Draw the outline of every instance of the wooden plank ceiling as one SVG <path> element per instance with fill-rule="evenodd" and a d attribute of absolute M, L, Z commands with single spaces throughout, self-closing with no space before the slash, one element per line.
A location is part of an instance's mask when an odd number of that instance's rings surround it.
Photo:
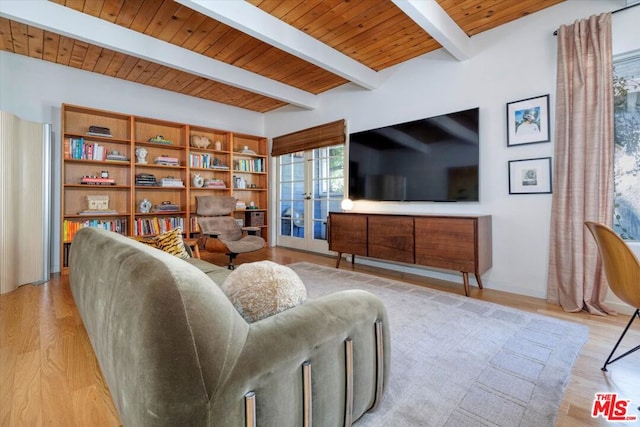
<path fill-rule="evenodd" d="M 349 82 L 346 78 L 212 18 L 173 0 L 50 0 L 60 5 L 230 65 L 311 94 L 316 95 Z M 440 48 L 440 44 L 390 0 L 246 0 L 252 5 L 376 72 Z M 179 69 L 71 37 L 5 17 L 0 17 L 0 47 L 6 51 L 175 92 L 259 112 L 267 112 L 288 104 L 284 100 L 271 97 L 257 91 L 217 81 L 188 70 L 189 64 Z M 559 3 L 565 0 L 436 0 L 439 5 L 466 35 L 470 37 Z"/>

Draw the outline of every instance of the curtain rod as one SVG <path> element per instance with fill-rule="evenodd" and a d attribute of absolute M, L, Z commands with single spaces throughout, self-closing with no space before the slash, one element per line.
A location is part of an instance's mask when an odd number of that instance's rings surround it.
<path fill-rule="evenodd" d="M 619 9 L 615 10 L 610 13 L 614 14 L 637 6 L 640 6 L 640 2 L 639 2 L 629 5 L 628 5 Z M 557 30 L 553 32 L 554 37 L 555 36 L 557 36 L 558 32 L 558 30 Z"/>

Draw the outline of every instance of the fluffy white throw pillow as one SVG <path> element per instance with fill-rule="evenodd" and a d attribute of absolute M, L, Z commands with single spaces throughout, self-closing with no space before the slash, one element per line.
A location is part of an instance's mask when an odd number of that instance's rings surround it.
<path fill-rule="evenodd" d="M 242 264 L 232 271 L 221 287 L 234 306 L 247 322 L 252 323 L 303 303 L 307 296 L 306 288 L 297 274 L 291 268 L 269 261 L 261 261 Z"/>

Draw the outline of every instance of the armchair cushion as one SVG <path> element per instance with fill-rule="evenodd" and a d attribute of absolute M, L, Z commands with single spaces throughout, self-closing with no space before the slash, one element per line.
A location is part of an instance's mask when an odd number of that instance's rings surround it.
<path fill-rule="evenodd" d="M 269 261 L 261 261 L 252 263 L 243 264 L 231 272 L 221 287 L 234 306 L 247 322 L 252 323 L 304 303 L 307 295 L 306 289 L 303 282 L 293 270 L 288 267 Z"/>
<path fill-rule="evenodd" d="M 228 241 L 235 241 L 242 238 L 242 230 L 234 218 L 227 216 L 220 216 L 218 217 L 199 217 L 198 221 L 201 231 L 204 235 L 214 235 L 218 238 Z"/>
<path fill-rule="evenodd" d="M 236 208 L 236 199 L 231 196 L 219 196 L 215 197 L 211 196 L 196 196 L 197 208 L 197 214 L 203 216 L 220 216 L 229 214 Z"/>

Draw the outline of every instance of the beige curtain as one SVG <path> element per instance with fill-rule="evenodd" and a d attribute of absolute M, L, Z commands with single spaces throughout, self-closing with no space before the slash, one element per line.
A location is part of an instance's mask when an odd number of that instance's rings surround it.
<path fill-rule="evenodd" d="M 562 306 L 565 311 L 574 312 L 585 310 L 590 313 L 602 315 L 613 312 L 604 303 L 608 287 L 603 276 L 595 244 L 584 225 L 584 221 L 589 220 L 611 224 L 613 211 L 613 97 L 611 31 L 611 14 L 607 13 L 561 27 L 558 31 L 558 52 L 555 131 L 554 190 L 552 208 L 548 286 L 548 301 Z"/>

